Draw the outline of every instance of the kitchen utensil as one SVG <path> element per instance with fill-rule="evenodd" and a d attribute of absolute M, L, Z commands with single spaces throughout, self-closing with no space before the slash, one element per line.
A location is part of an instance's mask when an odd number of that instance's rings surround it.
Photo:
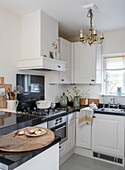
<path fill-rule="evenodd" d="M 12 136 L 14 137 L 18 134 L 19 130 Z"/>
<path fill-rule="evenodd" d="M 50 107 L 51 106 L 51 102 L 49 101 L 44 100 L 40 100 L 36 102 L 37 108 L 40 109 L 46 109 Z"/>

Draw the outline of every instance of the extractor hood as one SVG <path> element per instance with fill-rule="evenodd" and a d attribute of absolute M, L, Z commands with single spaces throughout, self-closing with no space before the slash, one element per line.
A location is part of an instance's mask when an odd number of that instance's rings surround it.
<path fill-rule="evenodd" d="M 55 71 L 65 71 L 66 69 L 66 62 L 59 60 L 52 59 L 47 57 L 41 56 L 37 58 L 27 58 L 19 59 L 17 63 L 17 66 L 19 70 L 37 70 L 52 71 L 50 70 Z"/>

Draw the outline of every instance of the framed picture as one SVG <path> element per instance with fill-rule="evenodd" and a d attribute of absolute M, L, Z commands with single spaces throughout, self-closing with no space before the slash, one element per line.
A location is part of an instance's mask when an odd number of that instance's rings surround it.
<path fill-rule="evenodd" d="M 55 59 L 54 58 L 53 52 L 49 51 L 49 56 L 51 59 Z"/>

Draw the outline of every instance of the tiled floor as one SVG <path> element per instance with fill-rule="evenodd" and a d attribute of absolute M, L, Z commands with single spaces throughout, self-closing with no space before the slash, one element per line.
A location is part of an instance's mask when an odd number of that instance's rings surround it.
<path fill-rule="evenodd" d="M 100 161 L 85 157 L 75 154 L 73 154 L 60 168 L 60 170 L 125 170 L 125 168 L 115 165 L 113 165 L 113 164 Z"/>

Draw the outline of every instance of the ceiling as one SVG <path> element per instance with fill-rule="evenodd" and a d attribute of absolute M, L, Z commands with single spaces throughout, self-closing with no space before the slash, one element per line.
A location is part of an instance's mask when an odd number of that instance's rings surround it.
<path fill-rule="evenodd" d="M 85 5 L 91 3 L 95 3 L 97 7 L 97 8 L 94 12 L 93 25 L 95 26 L 96 24 L 96 28 L 99 32 L 100 30 L 105 31 L 116 30 L 125 28 L 125 0 L 0 0 L 0 7 L 4 8 L 10 11 L 19 15 L 22 15 L 29 12 L 40 9 L 42 10 L 60 22 L 60 33 L 69 36 L 75 36 L 79 34 L 79 30 L 82 28 L 85 32 L 88 30 L 89 26 L 89 21 L 86 15 L 87 15 L 87 10 L 82 8 L 82 5 Z"/>

